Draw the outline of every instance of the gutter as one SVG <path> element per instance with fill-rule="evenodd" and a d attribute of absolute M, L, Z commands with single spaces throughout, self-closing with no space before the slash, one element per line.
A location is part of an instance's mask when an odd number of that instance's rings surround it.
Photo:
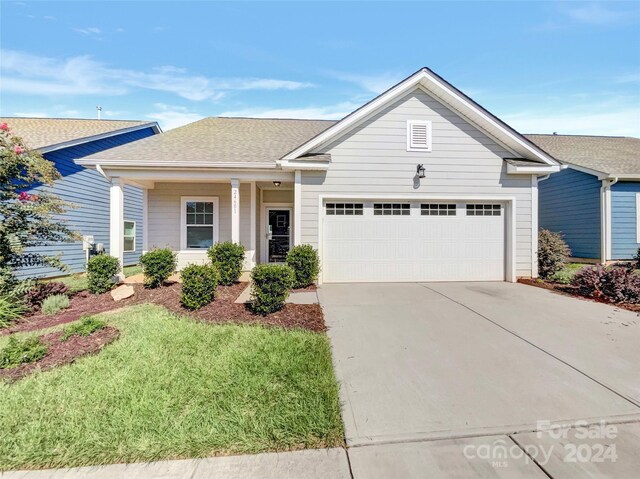
<path fill-rule="evenodd" d="M 612 214 L 611 201 L 611 187 L 619 181 L 619 177 L 611 177 L 600 180 L 602 181 L 602 185 L 600 189 L 600 203 L 601 209 L 600 213 L 601 217 L 601 229 L 600 233 L 601 239 L 601 262 L 604 266 L 612 255 L 612 250 L 611 246 L 612 240 L 612 225 L 611 218 Z"/>

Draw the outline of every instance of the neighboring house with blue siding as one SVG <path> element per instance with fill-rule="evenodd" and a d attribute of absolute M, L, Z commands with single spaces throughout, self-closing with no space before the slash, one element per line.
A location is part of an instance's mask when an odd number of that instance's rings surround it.
<path fill-rule="evenodd" d="M 539 227 L 563 233 L 574 258 L 603 262 L 632 259 L 640 246 L 640 139 L 627 137 L 564 135 L 525 135 L 534 143 L 563 163 L 564 169 L 539 183 Z"/>
<path fill-rule="evenodd" d="M 108 120 L 61 119 L 39 118 L 0 118 L 0 122 L 6 122 L 14 134 L 22 138 L 27 146 L 41 152 L 45 158 L 54 163 L 62 177 L 49 190 L 64 200 L 75 205 L 62 215 L 61 220 L 67 221 L 70 228 L 82 235 L 93 235 L 95 243 L 103 243 L 106 252 L 109 252 L 110 183 L 97 169 L 88 169 L 76 164 L 74 160 L 148 137 L 161 132 L 156 122 Z M 132 185 L 125 185 L 124 192 L 125 246 L 124 265 L 136 264 L 142 251 L 143 215 L 143 191 Z M 73 273 L 85 271 L 86 254 L 80 241 L 69 243 L 60 243 L 38 248 L 38 251 L 53 255 L 62 255 L 62 260 Z M 52 277 L 66 274 L 56 269 L 44 267 L 24 268 L 17 275 L 21 277 Z M 29 191 L 35 193 L 43 187 L 36 187 Z"/>

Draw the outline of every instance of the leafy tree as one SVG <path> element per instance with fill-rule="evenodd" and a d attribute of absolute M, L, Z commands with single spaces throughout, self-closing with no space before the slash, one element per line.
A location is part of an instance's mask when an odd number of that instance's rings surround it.
<path fill-rule="evenodd" d="M 43 158 L 39 152 L 29 149 L 19 137 L 13 135 L 7 123 L 0 123 L 0 292 L 12 290 L 17 282 L 13 274 L 17 268 L 32 266 L 50 266 L 63 271 L 67 268 L 58 256 L 51 256 L 28 250 L 28 248 L 77 239 L 77 235 L 68 228 L 56 215 L 61 215 L 72 205 L 63 201 L 45 188 L 39 189 L 37 194 L 30 194 L 26 191 L 36 186 L 52 186 L 55 180 L 61 177 L 53 163 Z"/>

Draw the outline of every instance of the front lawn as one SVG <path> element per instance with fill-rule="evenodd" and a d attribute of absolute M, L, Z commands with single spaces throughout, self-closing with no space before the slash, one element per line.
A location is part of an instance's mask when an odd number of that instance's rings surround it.
<path fill-rule="evenodd" d="M 120 337 L 96 355 L 83 357 L 73 364 L 27 377 L 12 384 L 0 384 L 0 469 L 59 467 L 284 450 L 312 447 L 331 447 L 344 444 L 337 385 L 333 372 L 328 338 L 323 334 L 303 330 L 231 324 L 207 324 L 179 317 L 157 305 L 141 305 L 99 316 L 120 331 Z M 9 339 L 3 336 L 0 340 L 1 348 Z M 22 337 L 34 333 L 17 333 Z"/>

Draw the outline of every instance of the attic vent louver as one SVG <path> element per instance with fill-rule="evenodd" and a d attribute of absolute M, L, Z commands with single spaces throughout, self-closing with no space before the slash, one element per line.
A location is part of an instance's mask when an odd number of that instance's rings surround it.
<path fill-rule="evenodd" d="M 413 121 L 409 120 L 407 123 L 407 151 L 431 151 L 432 137 L 432 126 L 430 121 Z"/>

